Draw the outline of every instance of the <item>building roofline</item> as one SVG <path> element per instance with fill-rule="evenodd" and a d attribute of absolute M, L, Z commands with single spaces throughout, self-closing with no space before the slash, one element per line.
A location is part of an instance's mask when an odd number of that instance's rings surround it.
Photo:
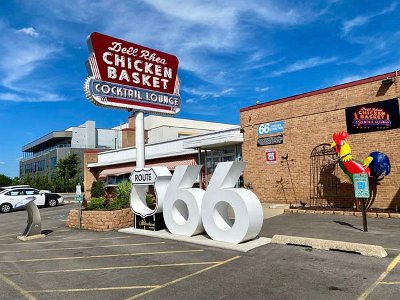
<path fill-rule="evenodd" d="M 262 107 L 269 106 L 286 102 L 311 96 L 317 95 L 342 89 L 355 86 L 372 82 L 388 78 L 389 77 L 395 77 L 400 75 L 400 69 L 399 71 L 395 71 L 387 73 L 366 78 L 354 81 L 333 86 L 312 91 L 283 98 L 278 99 L 268 102 L 254 105 L 240 109 L 240 112 L 251 111 L 249 110 L 257 109 Z"/>
<path fill-rule="evenodd" d="M 53 139 L 57 140 L 59 139 L 68 138 L 72 138 L 72 131 L 54 131 L 50 133 L 49 133 L 30 143 L 23 146 L 22 149 L 23 152 L 26 152 L 38 146 L 43 143 L 47 142 Z"/>

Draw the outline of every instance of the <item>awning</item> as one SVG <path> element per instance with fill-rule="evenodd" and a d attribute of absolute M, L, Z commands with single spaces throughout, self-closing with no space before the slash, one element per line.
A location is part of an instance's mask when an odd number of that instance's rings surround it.
<path fill-rule="evenodd" d="M 177 167 L 175 166 L 184 165 L 196 165 L 197 163 L 195 159 L 188 159 L 184 160 L 180 160 L 167 162 L 151 163 L 145 165 L 146 168 L 162 166 L 166 166 L 169 170 L 173 170 Z M 118 176 L 126 174 L 131 174 L 134 168 L 135 167 L 132 166 L 128 167 L 124 167 L 118 168 L 106 169 L 100 172 L 99 177 L 100 178 L 105 178 L 108 176 Z"/>
<path fill-rule="evenodd" d="M 134 166 L 128 166 L 130 167 L 125 167 L 109 169 L 106 169 L 100 172 L 99 177 L 100 178 L 105 178 L 108 176 L 118 176 L 132 173 Z"/>

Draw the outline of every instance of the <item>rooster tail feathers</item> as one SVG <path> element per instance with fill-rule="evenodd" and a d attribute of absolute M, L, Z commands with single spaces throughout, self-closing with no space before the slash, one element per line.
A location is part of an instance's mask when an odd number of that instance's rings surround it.
<path fill-rule="evenodd" d="M 375 152 L 371 152 L 369 156 L 366 160 L 371 156 L 372 160 L 369 165 L 370 173 L 371 171 L 371 176 L 377 180 L 381 180 L 382 179 L 390 173 L 391 169 L 390 161 L 387 155 L 383 153 L 378 151 L 373 151 Z"/>

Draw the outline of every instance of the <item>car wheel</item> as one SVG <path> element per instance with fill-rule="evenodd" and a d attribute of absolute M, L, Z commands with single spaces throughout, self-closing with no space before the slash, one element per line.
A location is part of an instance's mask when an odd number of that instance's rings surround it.
<path fill-rule="evenodd" d="M 55 207 L 58 203 L 59 202 L 55 199 L 49 199 L 47 203 L 48 206 L 51 207 Z"/>
<path fill-rule="evenodd" d="M 12 208 L 11 204 L 5 203 L 0 206 L 0 211 L 3 213 L 8 213 L 10 212 Z"/>

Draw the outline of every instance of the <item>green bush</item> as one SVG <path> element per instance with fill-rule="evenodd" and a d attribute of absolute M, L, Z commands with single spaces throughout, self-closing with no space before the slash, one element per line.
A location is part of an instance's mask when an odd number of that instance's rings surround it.
<path fill-rule="evenodd" d="M 120 182 L 115 189 L 115 198 L 120 200 L 122 201 L 126 201 L 128 204 L 129 202 L 132 186 L 132 184 L 127 180 L 123 180 L 125 181 Z"/>
<path fill-rule="evenodd" d="M 155 203 L 155 196 L 149 193 L 147 193 L 146 196 L 146 202 L 148 206 L 149 206 Z"/>
<path fill-rule="evenodd" d="M 97 198 L 91 198 L 90 202 L 88 202 L 87 209 L 90 210 L 96 210 L 105 209 L 107 208 L 106 203 L 106 199 L 104 197 L 101 197 Z"/>
<path fill-rule="evenodd" d="M 103 182 L 100 181 L 96 181 L 92 183 L 91 192 L 92 197 L 97 198 L 102 197 L 104 195 L 105 189 Z"/>
<path fill-rule="evenodd" d="M 129 198 L 127 202 L 125 199 L 121 199 L 115 198 L 117 199 L 112 199 L 109 204 L 107 208 L 111 210 L 117 210 L 125 208 L 128 208 L 130 206 L 129 202 Z"/>

